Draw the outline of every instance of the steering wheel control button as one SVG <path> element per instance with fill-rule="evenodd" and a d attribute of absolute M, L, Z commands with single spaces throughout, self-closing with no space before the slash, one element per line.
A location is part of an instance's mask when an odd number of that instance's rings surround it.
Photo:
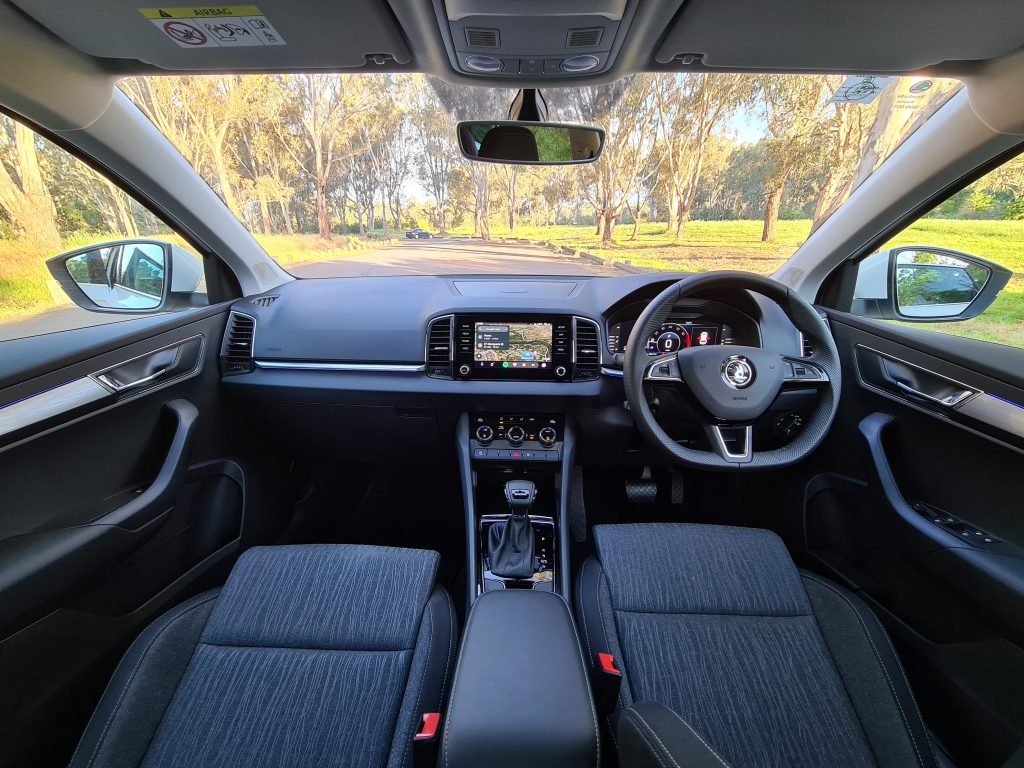
<path fill-rule="evenodd" d="M 722 376 L 726 384 L 735 389 L 745 389 L 754 383 L 756 371 L 752 362 L 746 357 L 742 355 L 732 355 L 722 363 Z"/>
<path fill-rule="evenodd" d="M 678 361 L 675 355 L 664 359 L 655 361 L 650 364 L 646 378 L 650 380 L 657 380 L 680 381 L 681 379 Z"/>

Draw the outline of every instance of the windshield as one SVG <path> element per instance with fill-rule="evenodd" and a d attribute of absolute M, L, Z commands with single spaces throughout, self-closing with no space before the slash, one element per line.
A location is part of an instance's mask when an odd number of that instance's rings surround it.
<path fill-rule="evenodd" d="M 454 125 L 461 119 L 505 119 L 514 90 L 455 87 L 422 75 L 315 75 L 134 78 L 121 81 L 121 87 L 213 187 L 271 257 L 296 277 L 414 274 L 614 274 L 655 270 L 694 271 L 727 268 L 771 274 L 876 170 L 895 149 L 961 87 L 958 81 L 904 77 L 713 74 L 635 75 L 610 85 L 547 91 L 548 119 L 598 125 L 608 132 L 603 155 L 595 164 L 555 167 L 508 166 L 468 162 L 460 157 Z"/>

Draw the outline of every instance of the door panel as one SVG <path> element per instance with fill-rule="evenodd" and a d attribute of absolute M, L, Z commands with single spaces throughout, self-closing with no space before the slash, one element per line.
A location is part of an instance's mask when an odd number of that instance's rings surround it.
<path fill-rule="evenodd" d="M 1024 756 L 1024 713 L 1019 705 L 1024 671 L 1024 471 L 1024 452 L 1016 421 L 1024 411 L 1024 351 L 865 320 L 838 312 L 829 312 L 829 322 L 843 361 L 843 395 L 835 425 L 814 462 L 821 471 L 807 487 L 804 520 L 807 550 L 825 571 L 862 593 L 874 604 L 896 641 L 929 724 L 962 765 L 1001 765 Z M 990 398 L 1008 409 L 1009 418 L 993 417 Z"/>
<path fill-rule="evenodd" d="M 91 329 L 5 343 L 0 384 L 0 563 L 0 712 L 0 765 L 65 765 L 115 663 L 136 634 L 159 613 L 193 593 L 220 584 L 243 545 L 266 542 L 285 521 L 273 518 L 289 507 L 279 495 L 273 471 L 253 473 L 244 423 L 223 405 L 217 357 L 228 313 L 224 305 L 106 327 L 98 340 Z M 48 397 L 75 382 L 90 396 Z M 37 340 L 36 356 L 22 353 Z"/>

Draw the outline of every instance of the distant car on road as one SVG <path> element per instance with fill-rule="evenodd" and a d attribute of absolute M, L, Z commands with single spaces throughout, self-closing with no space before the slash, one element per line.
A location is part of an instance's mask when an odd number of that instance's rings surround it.
<path fill-rule="evenodd" d="M 434 237 L 433 233 L 421 228 L 415 228 L 405 233 L 406 239 L 430 239 Z"/>

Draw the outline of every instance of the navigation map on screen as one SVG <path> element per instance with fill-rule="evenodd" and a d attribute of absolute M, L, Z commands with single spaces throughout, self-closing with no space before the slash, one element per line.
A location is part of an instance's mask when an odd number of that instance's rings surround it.
<path fill-rule="evenodd" d="M 525 368 L 531 369 L 547 368 L 552 360 L 552 324 L 540 322 L 536 323 L 497 323 L 475 322 L 475 344 L 474 361 L 482 367 Z"/>

